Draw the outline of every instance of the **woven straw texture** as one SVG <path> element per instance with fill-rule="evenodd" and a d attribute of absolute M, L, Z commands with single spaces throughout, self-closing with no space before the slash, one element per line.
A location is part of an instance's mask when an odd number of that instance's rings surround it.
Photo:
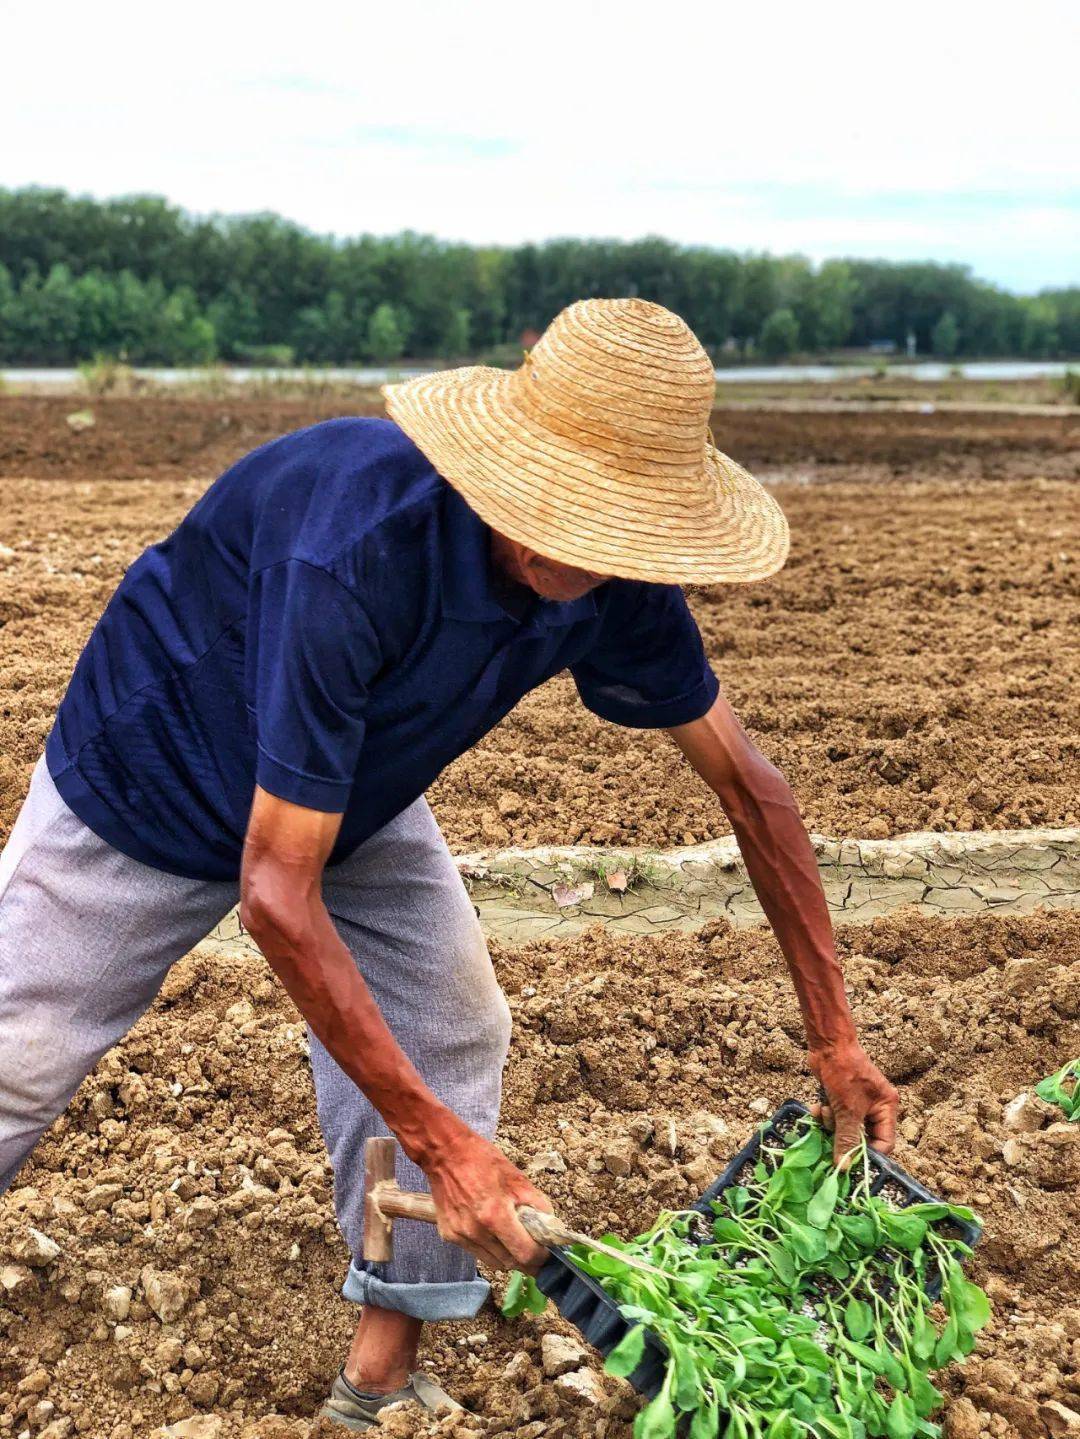
<path fill-rule="evenodd" d="M 496 530 L 550 558 L 600 574 L 655 582 L 686 583 L 745 582 L 766 578 L 783 566 L 789 547 L 788 525 L 777 503 L 758 482 L 712 445 L 708 425 L 714 394 L 714 367 L 694 334 L 676 314 L 646 300 L 591 300 L 576 302 L 557 316 L 517 372 L 471 367 L 442 372 L 385 388 L 388 412 L 482 519 Z"/>

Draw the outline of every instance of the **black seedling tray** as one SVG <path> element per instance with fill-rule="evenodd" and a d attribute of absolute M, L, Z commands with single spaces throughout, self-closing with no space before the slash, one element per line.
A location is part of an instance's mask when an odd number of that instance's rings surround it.
<path fill-rule="evenodd" d="M 633 1326 L 622 1318 L 616 1303 L 595 1279 L 581 1270 L 563 1249 L 555 1249 L 537 1277 L 538 1288 L 555 1304 L 561 1315 L 578 1328 L 586 1340 L 605 1357 Z M 800 1101 L 790 1100 L 779 1107 L 763 1130 L 759 1128 L 692 1208 L 711 1217 L 713 1201 L 730 1186 L 747 1163 L 755 1164 L 763 1135 L 768 1139 L 780 1139 L 791 1123 L 810 1112 Z M 888 1185 L 896 1186 L 906 1197 L 897 1199 L 898 1207 L 917 1202 L 942 1202 L 888 1158 L 870 1150 L 870 1162 L 879 1173 L 870 1189 L 875 1195 Z M 632 1386 L 649 1399 L 659 1393 L 668 1361 L 667 1348 L 650 1333 L 646 1334 L 645 1358 L 630 1377 Z M 980 1225 L 955 1221 L 963 1241 L 973 1248 L 982 1234 Z M 936 1299 L 941 1285 L 936 1281 L 927 1287 L 931 1297 Z"/>

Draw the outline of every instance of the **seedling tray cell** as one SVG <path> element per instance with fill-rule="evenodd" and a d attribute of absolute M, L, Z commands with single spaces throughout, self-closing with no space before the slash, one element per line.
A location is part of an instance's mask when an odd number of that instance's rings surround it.
<path fill-rule="evenodd" d="M 633 1326 L 621 1317 L 618 1306 L 593 1277 L 584 1273 L 564 1250 L 554 1250 L 537 1277 L 538 1288 L 554 1303 L 562 1316 L 577 1327 L 587 1341 L 605 1357 Z M 772 1116 L 762 1132 L 759 1128 L 692 1208 L 711 1217 L 713 1201 L 735 1181 L 745 1165 L 756 1163 L 762 1137 L 777 1140 L 798 1120 L 809 1112 L 805 1104 L 789 1099 Z M 897 1192 L 897 1203 L 942 1202 L 890 1159 L 871 1150 L 870 1160 L 879 1175 L 870 1188 L 876 1194 L 886 1185 Z M 650 1333 L 646 1335 L 645 1357 L 629 1379 L 634 1388 L 648 1398 L 654 1398 L 662 1384 L 668 1358 L 666 1347 Z M 974 1248 L 982 1234 L 979 1224 L 955 1223 L 963 1242 Z M 926 1291 L 936 1299 L 941 1285 L 934 1281 Z"/>

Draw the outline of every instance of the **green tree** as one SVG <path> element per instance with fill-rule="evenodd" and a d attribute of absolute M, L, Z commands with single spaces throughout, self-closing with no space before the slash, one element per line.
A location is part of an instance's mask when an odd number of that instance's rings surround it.
<path fill-rule="evenodd" d="M 370 358 L 380 364 L 386 364 L 399 358 L 404 352 L 405 341 L 402 326 L 394 306 L 384 302 L 377 307 L 372 314 L 368 325 L 367 338 L 367 347 Z"/>
<path fill-rule="evenodd" d="M 14 356 L 14 347 L 11 327 L 14 317 L 14 308 L 16 301 L 16 294 L 9 270 L 0 262 L 0 362 L 10 361 Z"/>
<path fill-rule="evenodd" d="M 853 305 L 858 288 L 846 261 L 827 261 L 812 278 L 808 303 L 809 318 L 801 323 L 802 340 L 814 349 L 827 350 L 842 346 L 850 335 L 853 323 Z"/>
<path fill-rule="evenodd" d="M 1056 305 L 1047 297 L 1041 296 L 1026 302 L 1021 341 L 1023 354 L 1030 356 L 1047 356 L 1055 354 L 1058 349 L 1058 315 Z"/>
<path fill-rule="evenodd" d="M 445 359 L 460 359 L 468 354 L 470 341 L 471 317 L 469 310 L 463 307 L 458 307 L 451 312 L 443 333 L 440 352 Z"/>
<path fill-rule="evenodd" d="M 934 355 L 944 358 L 951 358 L 957 354 L 960 341 L 960 329 L 956 318 L 951 310 L 946 310 L 933 327 L 931 334 L 931 348 Z"/>
<path fill-rule="evenodd" d="M 781 307 L 774 310 L 766 319 L 761 328 L 760 337 L 760 346 L 763 353 L 769 359 L 778 360 L 789 356 L 798 350 L 800 337 L 798 321 L 790 308 Z"/>

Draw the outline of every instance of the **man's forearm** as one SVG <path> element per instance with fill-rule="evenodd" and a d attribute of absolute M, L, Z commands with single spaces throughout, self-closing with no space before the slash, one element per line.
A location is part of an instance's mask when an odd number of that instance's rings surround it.
<path fill-rule="evenodd" d="M 815 855 L 789 785 L 775 768 L 755 752 L 737 774 L 716 785 L 718 797 L 731 823 L 753 886 L 787 961 L 802 1009 L 809 1049 L 819 1051 L 855 1041 L 855 1031 L 836 954 L 831 921 Z"/>
<path fill-rule="evenodd" d="M 243 909 L 243 919 L 274 971 L 321 1042 L 340 1067 L 367 1096 L 413 1161 L 426 1168 L 437 1154 L 444 1154 L 455 1140 L 468 1132 L 467 1126 L 433 1095 L 395 1040 L 346 946 L 340 939 L 320 898 L 313 896 L 286 909 L 266 907 L 249 901 Z"/>

